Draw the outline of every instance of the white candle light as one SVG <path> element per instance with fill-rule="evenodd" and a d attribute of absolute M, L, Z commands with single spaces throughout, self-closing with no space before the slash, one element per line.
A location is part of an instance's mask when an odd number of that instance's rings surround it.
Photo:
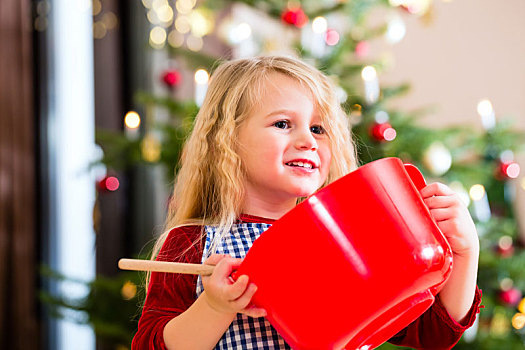
<path fill-rule="evenodd" d="M 130 111 L 128 112 L 127 112 L 124 119 L 125 131 L 126 136 L 131 139 L 136 140 L 139 136 L 139 128 L 141 121 L 140 117 L 138 113 L 134 111 Z"/>
<path fill-rule="evenodd" d="M 367 66 L 363 68 L 361 75 L 364 82 L 365 94 L 365 99 L 368 104 L 372 104 L 378 101 L 380 89 L 379 88 L 379 84 L 376 71 L 374 67 L 370 66 Z"/>
<path fill-rule="evenodd" d="M 243 22 L 239 24 L 231 27 L 228 34 L 228 39 L 233 46 L 234 52 L 234 57 L 240 58 L 245 57 L 250 57 L 254 55 L 257 49 L 254 40 L 252 40 L 252 28 L 247 22 Z"/>
<path fill-rule="evenodd" d="M 469 193 L 472 200 L 473 207 L 476 218 L 481 222 L 487 222 L 491 217 L 491 212 L 489 203 L 487 195 L 484 186 L 480 184 L 476 184 L 471 187 Z"/>
<path fill-rule="evenodd" d="M 479 115 L 480 115 L 483 127 L 486 130 L 490 130 L 494 128 L 496 124 L 496 122 L 495 115 L 493 107 L 490 101 L 486 99 L 481 101 L 480 101 L 477 106 L 477 110 Z"/>
<path fill-rule="evenodd" d="M 326 46 L 325 37 L 328 25 L 327 20 L 323 17 L 317 17 L 312 21 L 311 30 L 311 39 L 309 43 L 309 49 L 313 57 L 321 58 L 324 55 Z"/>
<path fill-rule="evenodd" d="M 207 91 L 208 85 L 209 75 L 207 71 L 203 69 L 200 69 L 195 72 L 194 80 L 195 78 L 195 102 L 199 108 L 200 107 L 201 107 L 205 97 Z"/>
<path fill-rule="evenodd" d="M 385 34 L 386 38 L 389 43 L 394 44 L 402 40 L 406 33 L 406 28 L 404 23 L 401 17 L 395 16 L 390 19 L 387 26 L 387 30 Z"/>

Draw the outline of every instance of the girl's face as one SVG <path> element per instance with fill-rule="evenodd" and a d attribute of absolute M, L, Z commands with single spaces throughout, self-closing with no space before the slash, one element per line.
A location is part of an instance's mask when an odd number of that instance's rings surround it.
<path fill-rule="evenodd" d="M 248 202 L 253 204 L 285 206 L 289 209 L 294 206 L 298 197 L 305 197 L 315 192 L 327 180 L 331 159 L 331 151 L 328 137 L 325 132 L 320 116 L 310 91 L 291 78 L 279 73 L 272 73 L 263 87 L 259 105 L 254 106 L 250 114 L 240 127 L 238 138 L 240 146 L 239 153 L 247 174 L 245 186 Z"/>

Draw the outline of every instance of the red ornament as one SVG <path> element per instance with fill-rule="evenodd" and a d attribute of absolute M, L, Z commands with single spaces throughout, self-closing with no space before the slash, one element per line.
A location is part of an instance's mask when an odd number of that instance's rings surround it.
<path fill-rule="evenodd" d="M 366 57 L 369 51 L 369 43 L 365 41 L 361 41 L 356 44 L 355 51 L 356 56 L 360 58 Z"/>
<path fill-rule="evenodd" d="M 395 139 L 397 134 L 394 128 L 387 122 L 383 123 L 374 123 L 371 128 L 370 131 L 371 135 L 375 140 L 380 141 L 391 141 Z"/>
<path fill-rule="evenodd" d="M 340 36 L 338 32 L 336 30 L 332 29 L 327 29 L 326 33 L 325 34 L 325 41 L 327 45 L 332 46 L 336 45 L 339 41 L 340 40 Z"/>
<path fill-rule="evenodd" d="M 498 240 L 498 245 L 496 246 L 496 250 L 499 255 L 503 258 L 507 258 L 512 256 L 514 252 L 514 248 L 512 236 L 504 235 Z"/>
<path fill-rule="evenodd" d="M 119 188 L 120 184 L 118 178 L 117 178 L 113 176 L 106 176 L 101 180 L 97 183 L 97 187 L 100 192 L 113 192 L 117 190 Z"/>
<path fill-rule="evenodd" d="M 162 81 L 170 88 L 175 86 L 179 84 L 181 80 L 181 74 L 176 70 L 168 70 L 163 73 L 162 77 Z"/>
<path fill-rule="evenodd" d="M 499 296 L 501 302 L 510 306 L 515 306 L 521 301 L 522 297 L 522 292 L 518 289 L 514 288 L 510 288 L 510 289 L 502 291 L 500 291 Z"/>
<path fill-rule="evenodd" d="M 300 6 L 296 8 L 288 8 L 281 14 L 281 18 L 284 23 L 288 24 L 293 25 L 299 28 L 303 27 L 308 21 L 308 18 Z"/>
<path fill-rule="evenodd" d="M 509 161 L 507 162 L 501 162 L 499 165 L 498 173 L 496 174 L 496 178 L 501 179 L 514 179 L 518 177 L 520 173 L 520 168 L 519 164 L 513 161 Z"/>
<path fill-rule="evenodd" d="M 512 256 L 514 252 L 514 248 L 513 246 L 507 247 L 503 247 L 499 246 L 497 249 L 497 251 L 502 258 L 507 258 Z"/>

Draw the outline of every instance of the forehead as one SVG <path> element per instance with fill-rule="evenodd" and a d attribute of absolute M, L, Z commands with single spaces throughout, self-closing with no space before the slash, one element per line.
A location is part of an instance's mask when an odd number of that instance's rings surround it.
<path fill-rule="evenodd" d="M 318 102 L 314 99 L 314 95 L 307 85 L 296 79 L 284 74 L 276 72 L 272 72 L 260 82 L 258 88 L 255 92 L 257 102 L 254 104 L 252 112 L 258 113 L 271 112 L 277 109 L 284 109 L 291 110 L 300 109 L 304 111 L 310 109 L 312 113 L 317 114 L 317 110 Z"/>

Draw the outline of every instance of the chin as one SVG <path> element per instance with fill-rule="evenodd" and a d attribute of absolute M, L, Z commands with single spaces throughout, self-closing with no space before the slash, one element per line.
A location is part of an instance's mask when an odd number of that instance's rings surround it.
<path fill-rule="evenodd" d="M 317 189 L 303 189 L 299 190 L 294 192 L 296 193 L 294 193 L 297 198 L 306 197 L 310 196 L 311 195 L 316 192 Z"/>
<path fill-rule="evenodd" d="M 323 184 L 318 184 L 317 182 L 313 183 L 309 182 L 311 183 L 296 184 L 289 189 L 289 193 L 293 194 L 296 198 L 305 197 L 307 197 L 313 194 L 318 190 L 319 190 L 322 185 Z"/>

